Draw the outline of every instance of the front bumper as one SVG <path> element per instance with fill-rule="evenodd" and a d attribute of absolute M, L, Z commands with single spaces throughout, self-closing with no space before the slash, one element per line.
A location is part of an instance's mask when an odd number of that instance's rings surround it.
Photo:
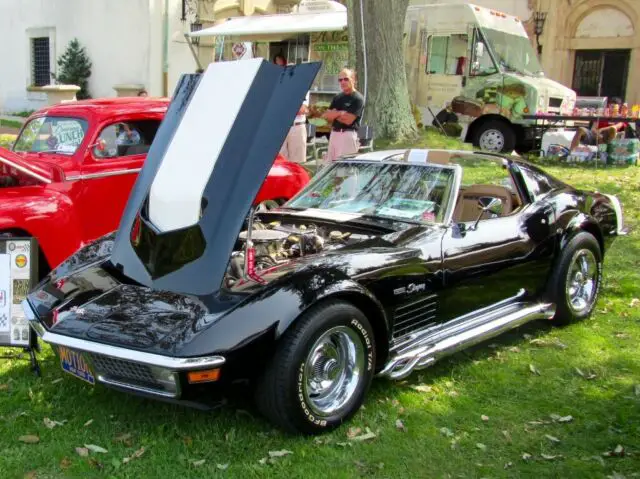
<path fill-rule="evenodd" d="M 221 367 L 225 362 L 225 358 L 218 355 L 189 358 L 173 357 L 143 352 L 52 333 L 41 324 L 29 302 L 25 299 L 22 306 L 31 326 L 44 342 L 82 354 L 84 358 L 90 365 L 95 375 L 95 381 L 106 386 L 151 396 L 176 399 L 181 396 L 181 386 L 180 373 L 217 368 Z"/>

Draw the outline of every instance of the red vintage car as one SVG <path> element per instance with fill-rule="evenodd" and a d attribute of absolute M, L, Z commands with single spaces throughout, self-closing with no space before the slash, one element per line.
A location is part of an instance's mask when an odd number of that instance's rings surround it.
<path fill-rule="evenodd" d="M 131 189 L 168 107 L 170 100 L 140 97 L 91 100 L 60 104 L 40 110 L 29 118 L 10 151 L 0 148 L 0 236 L 27 236 L 37 238 L 41 249 L 41 275 L 56 266 L 83 245 L 116 229 Z M 306 169 L 278 155 L 255 200 L 255 204 L 265 207 L 284 202 L 300 190 L 310 180 Z"/>

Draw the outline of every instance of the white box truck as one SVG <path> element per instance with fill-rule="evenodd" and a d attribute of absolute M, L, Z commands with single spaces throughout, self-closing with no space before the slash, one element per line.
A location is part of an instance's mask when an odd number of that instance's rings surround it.
<path fill-rule="evenodd" d="M 421 112 L 424 124 L 432 124 L 433 116 L 446 109 L 448 113 L 439 117 L 459 122 L 463 140 L 483 149 L 493 151 L 510 151 L 532 139 L 534 120 L 525 120 L 523 116 L 539 113 L 560 114 L 572 114 L 577 93 L 559 83 L 544 77 L 541 66 L 521 21 L 516 17 L 494 10 L 467 3 L 410 6 L 406 15 L 404 45 L 407 77 L 411 101 Z"/>

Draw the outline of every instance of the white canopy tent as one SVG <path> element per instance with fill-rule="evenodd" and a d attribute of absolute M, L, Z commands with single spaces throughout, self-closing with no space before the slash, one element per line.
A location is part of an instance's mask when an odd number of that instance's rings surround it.
<path fill-rule="evenodd" d="M 265 15 L 258 15 L 242 17 L 233 17 L 222 23 L 211 27 L 187 34 L 190 37 L 211 37 L 215 36 L 232 37 L 242 37 L 243 41 L 281 41 L 302 34 L 318 32 L 326 32 L 341 31 L 347 29 L 347 12 L 346 7 L 334 1 L 307 0 L 302 2 L 297 11 L 287 14 Z"/>

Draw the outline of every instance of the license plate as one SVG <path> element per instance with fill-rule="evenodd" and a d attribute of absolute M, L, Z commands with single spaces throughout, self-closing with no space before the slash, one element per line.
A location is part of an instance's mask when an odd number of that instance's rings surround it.
<path fill-rule="evenodd" d="M 72 350 L 65 347 L 59 346 L 58 349 L 62 369 L 66 372 L 75 376 L 93 385 L 95 384 L 95 378 L 83 353 Z"/>

